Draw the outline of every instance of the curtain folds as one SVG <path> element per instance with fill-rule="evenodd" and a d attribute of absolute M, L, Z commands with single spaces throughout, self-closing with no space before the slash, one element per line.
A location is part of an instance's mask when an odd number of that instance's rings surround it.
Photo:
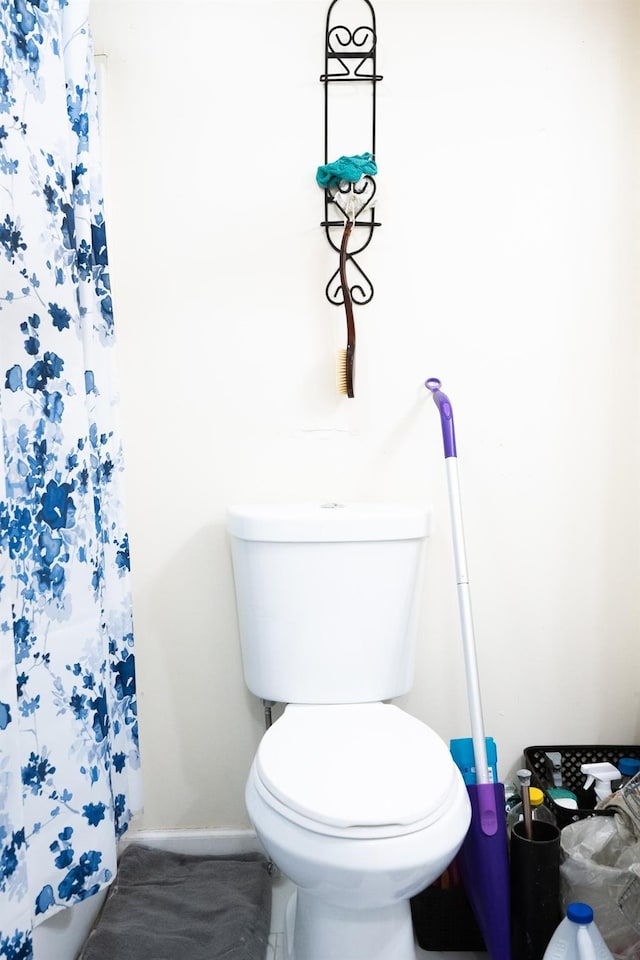
<path fill-rule="evenodd" d="M 110 882 L 116 870 L 116 843 L 140 805 L 139 768 L 128 540 L 123 516 L 122 463 L 114 350 L 114 332 L 100 172 L 96 89 L 87 0 L 0 0 L 0 430 L 4 454 L 0 458 L 0 958 L 29 960 L 33 925 L 60 909 L 86 899 Z"/>

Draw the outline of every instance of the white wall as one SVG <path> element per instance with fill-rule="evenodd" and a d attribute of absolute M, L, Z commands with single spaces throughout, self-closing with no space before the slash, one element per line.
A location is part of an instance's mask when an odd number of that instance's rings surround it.
<path fill-rule="evenodd" d="M 242 786 L 262 728 L 262 708 L 243 687 L 224 513 L 227 503 L 249 499 L 430 498 L 435 509 L 415 688 L 402 704 L 448 739 L 469 734 L 438 417 L 422 381 L 438 375 L 454 405 L 486 731 L 497 739 L 502 776 L 519 763 L 522 747 L 536 743 L 638 742 L 640 737 L 639 622 L 638 292 L 640 20 L 635 0 L 376 1 L 379 32 L 378 213 L 383 225 L 361 261 L 376 286 L 375 300 L 357 312 L 357 397 L 352 401 L 335 396 L 334 355 L 344 338 L 342 312 L 325 301 L 324 286 L 337 264 L 321 232 L 322 195 L 313 178 L 323 158 L 322 91 L 324 1 L 91 0 L 96 52 L 107 55 L 106 140 L 108 227 L 119 344 L 136 622 L 147 829 L 246 825 Z"/>

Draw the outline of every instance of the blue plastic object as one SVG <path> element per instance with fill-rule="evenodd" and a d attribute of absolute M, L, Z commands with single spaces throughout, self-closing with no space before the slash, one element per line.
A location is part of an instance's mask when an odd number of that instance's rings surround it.
<path fill-rule="evenodd" d="M 456 738 L 450 740 L 450 751 L 455 763 L 461 771 L 465 784 L 469 785 L 477 783 L 473 742 L 473 738 Z M 497 749 L 493 737 L 485 737 L 487 760 L 491 782 L 498 783 L 497 766 Z"/>
<path fill-rule="evenodd" d="M 621 775 L 624 777 L 632 777 L 640 771 L 640 762 L 637 758 L 623 757 L 618 760 L 617 766 Z"/>
<path fill-rule="evenodd" d="M 566 916 L 573 922 L 579 924 L 588 924 L 592 922 L 594 917 L 593 910 L 590 905 L 580 902 L 572 902 L 567 906 Z"/>

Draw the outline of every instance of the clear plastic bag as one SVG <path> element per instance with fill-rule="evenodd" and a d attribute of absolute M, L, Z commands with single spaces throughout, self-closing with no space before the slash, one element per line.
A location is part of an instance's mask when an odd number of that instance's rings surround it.
<path fill-rule="evenodd" d="M 635 830 L 629 828 L 628 820 L 616 814 L 611 816 L 594 816 L 566 826 L 561 833 L 561 896 L 564 909 L 571 901 L 583 901 L 593 908 L 595 921 L 609 948 L 617 960 L 640 960 L 640 841 Z"/>

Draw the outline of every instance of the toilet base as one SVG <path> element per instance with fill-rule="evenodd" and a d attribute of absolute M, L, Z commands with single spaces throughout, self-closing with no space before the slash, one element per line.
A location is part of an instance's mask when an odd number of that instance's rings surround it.
<path fill-rule="evenodd" d="M 288 923 L 287 936 L 289 948 L 288 960 L 415 960 L 416 955 L 411 914 L 409 900 L 404 900 L 382 908 L 370 909 L 349 909 L 326 903 L 298 888 L 287 910 Z"/>

